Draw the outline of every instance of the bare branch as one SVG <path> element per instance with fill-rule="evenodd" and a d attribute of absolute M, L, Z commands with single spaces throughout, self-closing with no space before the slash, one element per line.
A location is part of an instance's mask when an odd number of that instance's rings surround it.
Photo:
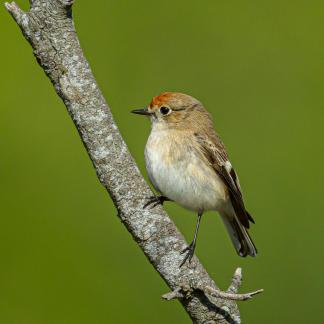
<path fill-rule="evenodd" d="M 233 276 L 231 284 L 228 289 L 227 292 L 237 293 L 240 286 L 241 286 L 242 280 L 242 270 L 241 268 L 237 268 Z"/>
<path fill-rule="evenodd" d="M 162 294 L 162 298 L 169 301 L 173 299 L 185 298 L 185 294 L 181 291 L 183 291 L 183 288 L 179 287 L 174 290 L 170 292 L 163 295 Z"/>
<path fill-rule="evenodd" d="M 23 21 L 27 18 L 27 15 L 19 8 L 15 2 L 11 2 L 13 3 L 5 3 L 5 6 L 7 10 L 12 16 L 19 26 L 23 25 Z"/>
<path fill-rule="evenodd" d="M 231 291 L 224 292 L 219 289 L 212 288 L 208 286 L 202 287 L 204 286 L 189 287 L 191 286 L 185 285 L 181 286 L 170 292 L 163 295 L 162 298 L 168 300 L 184 298 L 188 298 L 194 291 L 199 290 L 204 293 L 211 296 L 224 299 L 239 301 L 244 301 L 250 299 L 255 295 L 263 292 L 263 288 L 255 291 L 242 294 L 238 294 L 237 292 L 242 280 L 242 272 L 241 268 L 237 268 L 234 274 L 231 285 L 230 287 Z"/>
<path fill-rule="evenodd" d="M 231 300 L 240 301 L 244 301 L 250 299 L 255 295 L 260 293 L 263 292 L 263 289 L 261 289 L 251 292 L 240 294 L 225 292 L 222 291 L 218 289 L 214 289 L 208 286 L 201 289 L 208 294 L 214 297 L 217 297 Z"/>
<path fill-rule="evenodd" d="M 161 207 L 157 206 L 151 209 L 142 209 L 146 202 L 146 197 L 152 196 L 152 192 L 145 182 L 128 150 L 115 123 L 110 110 L 94 78 L 88 63 L 84 56 L 75 30 L 71 12 L 73 1 L 65 0 L 30 0 L 30 11 L 25 13 L 14 3 L 5 3 L 6 8 L 20 27 L 25 37 L 32 46 L 35 57 L 51 81 L 56 91 L 64 102 L 70 115 L 74 122 L 95 169 L 100 182 L 108 191 L 117 209 L 120 218 L 151 263 L 171 289 L 175 289 L 185 283 L 191 287 L 209 287 L 213 290 L 217 290 L 216 285 L 195 256 L 191 263 L 179 268 L 183 257 L 180 253 L 186 246 L 185 240 L 173 223 Z M 211 295 L 207 297 L 196 291 L 180 301 L 192 320 L 196 323 L 240 323 L 238 308 L 234 302 Z"/>

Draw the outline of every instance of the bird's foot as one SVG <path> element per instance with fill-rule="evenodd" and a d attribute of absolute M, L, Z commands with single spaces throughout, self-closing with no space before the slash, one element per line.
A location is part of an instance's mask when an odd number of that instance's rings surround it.
<path fill-rule="evenodd" d="M 148 202 L 143 206 L 143 209 L 147 208 L 148 206 L 153 205 L 149 208 L 151 209 L 157 206 L 158 205 L 164 205 L 162 204 L 166 201 L 170 201 L 171 200 L 162 195 L 158 196 L 152 196 L 148 198 Z"/>
<path fill-rule="evenodd" d="M 194 243 L 196 242 L 193 242 L 183 250 L 181 251 L 181 255 L 182 254 L 186 253 L 186 257 L 185 255 L 184 259 L 180 265 L 180 268 L 184 265 L 187 260 L 188 260 L 190 264 L 192 259 L 192 258 L 194 254 L 196 244 Z"/>

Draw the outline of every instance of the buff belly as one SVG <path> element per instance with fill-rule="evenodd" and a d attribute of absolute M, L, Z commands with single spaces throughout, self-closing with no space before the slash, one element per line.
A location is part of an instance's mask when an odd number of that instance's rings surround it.
<path fill-rule="evenodd" d="M 149 177 L 155 188 L 165 196 L 186 208 L 194 211 L 223 210 L 228 202 L 228 195 L 226 187 L 215 171 L 197 154 L 195 149 L 185 145 L 177 145 L 173 138 L 164 138 L 162 133 L 155 137 L 153 132 L 150 137 L 146 146 L 145 154 L 146 166 Z"/>

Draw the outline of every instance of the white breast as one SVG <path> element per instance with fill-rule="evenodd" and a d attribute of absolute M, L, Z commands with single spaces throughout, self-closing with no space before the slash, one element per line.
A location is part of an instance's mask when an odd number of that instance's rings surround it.
<path fill-rule="evenodd" d="M 200 210 L 221 210 L 227 202 L 228 196 L 226 188 L 222 181 L 213 169 L 201 157 L 194 148 L 191 137 L 172 130 L 162 130 L 156 131 L 153 129 L 148 140 L 145 151 L 145 158 L 147 171 L 150 179 L 155 188 L 165 196 L 173 200 L 186 208 L 197 211 Z"/>

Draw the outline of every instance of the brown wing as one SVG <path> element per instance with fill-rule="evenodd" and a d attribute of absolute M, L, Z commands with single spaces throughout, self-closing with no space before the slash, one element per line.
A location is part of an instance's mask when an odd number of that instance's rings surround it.
<path fill-rule="evenodd" d="M 228 159 L 224 144 L 222 142 L 215 132 L 212 138 L 208 137 L 204 134 L 195 133 L 195 136 L 201 149 L 202 153 L 209 162 L 214 170 L 220 177 L 226 185 L 229 191 L 230 197 L 233 207 L 238 219 L 244 227 L 249 228 L 249 221 L 254 222 L 253 218 L 250 215 L 246 210 L 244 204 L 242 193 L 240 187 L 239 181 L 236 173 Z"/>

